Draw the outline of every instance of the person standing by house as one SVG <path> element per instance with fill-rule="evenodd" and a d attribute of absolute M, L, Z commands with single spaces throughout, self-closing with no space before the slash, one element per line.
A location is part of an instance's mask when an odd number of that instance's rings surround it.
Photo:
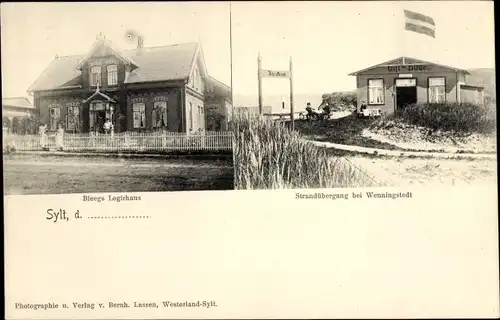
<path fill-rule="evenodd" d="M 56 135 L 56 146 L 57 150 L 62 151 L 63 151 L 64 143 L 64 128 L 63 130 L 61 123 L 60 125 L 59 123 L 58 128 Z"/>
<path fill-rule="evenodd" d="M 109 118 L 107 118 L 104 124 L 104 130 L 106 134 L 109 134 L 111 130 L 112 126 L 112 124 Z"/>
<path fill-rule="evenodd" d="M 40 143 L 42 150 L 46 150 L 47 146 L 47 133 L 46 135 L 47 128 L 46 124 L 43 124 L 39 126 L 40 142 Z"/>

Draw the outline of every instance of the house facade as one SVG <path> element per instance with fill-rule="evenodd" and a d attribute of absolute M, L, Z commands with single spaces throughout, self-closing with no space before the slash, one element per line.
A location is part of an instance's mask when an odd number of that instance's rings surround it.
<path fill-rule="evenodd" d="M 27 98 L 23 97 L 14 97 L 10 98 L 2 98 L 2 106 L 3 128 L 3 133 L 28 134 L 35 133 L 38 125 L 38 117 L 37 110 Z"/>
<path fill-rule="evenodd" d="M 362 102 L 366 102 L 368 108 L 380 108 L 385 113 L 391 113 L 407 105 L 415 103 L 467 102 L 479 104 L 483 104 L 483 87 L 467 83 L 468 70 L 443 65 L 407 57 L 401 57 L 349 74 L 356 77 L 358 109 Z"/>
<path fill-rule="evenodd" d="M 206 131 L 205 97 L 208 75 L 200 43 L 188 43 L 148 48 L 143 47 L 141 38 L 136 49 L 120 51 L 101 35 L 85 55 L 56 57 L 28 90 L 34 96 L 34 106 L 39 112 L 41 124 L 46 124 L 49 131 L 55 131 L 60 125 L 68 132 L 102 132 L 105 120 L 109 120 L 113 124 L 115 132 L 164 130 L 173 132 L 192 133 Z"/>
<path fill-rule="evenodd" d="M 228 125 L 232 118 L 233 110 L 231 88 L 228 86 L 209 76 L 206 78 L 205 85 L 205 112 L 206 114 L 205 123 L 207 131 L 225 131 L 229 129 Z"/>

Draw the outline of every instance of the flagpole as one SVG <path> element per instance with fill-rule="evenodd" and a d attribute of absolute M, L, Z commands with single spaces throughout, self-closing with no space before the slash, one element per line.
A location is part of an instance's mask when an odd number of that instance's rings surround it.
<path fill-rule="evenodd" d="M 292 64 L 292 57 L 290 57 L 289 65 L 290 89 L 290 107 L 291 125 L 291 129 L 293 132 L 294 128 L 294 112 L 293 93 L 293 83 Z"/>
<path fill-rule="evenodd" d="M 403 15 L 401 15 L 402 19 L 400 20 L 400 24 L 399 28 L 401 37 L 401 54 L 402 60 L 403 58 L 402 64 L 405 65 L 406 47 L 406 37 L 407 37 L 405 25 L 405 18 L 404 9 L 399 12 Z"/>
<path fill-rule="evenodd" d="M 261 69 L 261 56 L 259 51 L 258 56 L 258 98 L 259 110 L 259 114 L 261 117 L 263 112 L 262 107 L 262 88 Z"/>

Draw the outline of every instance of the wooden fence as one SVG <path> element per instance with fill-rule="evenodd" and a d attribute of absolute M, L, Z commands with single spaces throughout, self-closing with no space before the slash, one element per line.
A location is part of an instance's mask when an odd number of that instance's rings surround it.
<path fill-rule="evenodd" d="M 207 132 L 190 134 L 171 132 L 153 132 L 149 133 L 127 132 L 122 133 L 106 134 L 64 134 L 62 139 L 63 145 L 63 150 L 72 151 L 173 151 L 177 150 L 190 151 L 217 151 L 232 150 L 232 132 Z M 42 150 L 43 144 L 49 149 L 57 149 L 58 145 L 57 136 L 53 134 L 47 134 L 44 139 L 41 135 L 20 135 L 8 134 L 3 136 L 3 140 L 4 146 L 9 146 L 20 151 L 29 151 Z"/>

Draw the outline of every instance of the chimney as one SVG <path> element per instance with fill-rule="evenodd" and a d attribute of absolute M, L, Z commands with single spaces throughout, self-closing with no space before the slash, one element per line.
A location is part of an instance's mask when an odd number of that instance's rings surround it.
<path fill-rule="evenodd" d="M 137 41 L 137 49 L 141 49 L 143 48 L 144 40 L 142 36 L 138 36 Z"/>

